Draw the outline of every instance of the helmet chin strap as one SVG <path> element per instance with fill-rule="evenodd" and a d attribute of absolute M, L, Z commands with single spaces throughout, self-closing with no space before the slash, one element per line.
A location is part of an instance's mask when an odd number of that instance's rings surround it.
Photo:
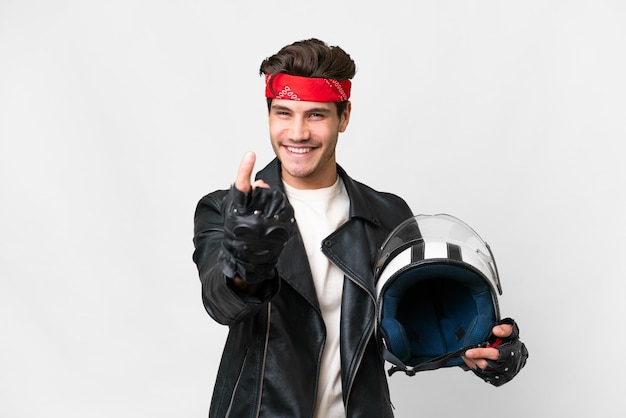
<path fill-rule="evenodd" d="M 413 376 L 418 372 L 438 369 L 446 366 L 449 361 L 464 354 L 468 350 L 482 346 L 482 344 L 475 344 L 473 345 L 463 347 L 449 353 L 444 354 L 421 363 L 415 366 L 408 366 L 392 353 L 383 345 L 382 352 L 383 358 L 394 366 L 388 370 L 388 375 L 390 376 L 398 371 L 404 371 L 409 376 Z"/>

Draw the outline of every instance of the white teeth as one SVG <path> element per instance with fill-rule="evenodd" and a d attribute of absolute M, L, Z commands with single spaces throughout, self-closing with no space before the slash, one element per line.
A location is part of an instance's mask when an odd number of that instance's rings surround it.
<path fill-rule="evenodd" d="M 303 154 L 309 152 L 310 152 L 311 148 L 301 148 L 291 147 L 287 147 L 288 151 L 294 153 L 299 154 Z"/>

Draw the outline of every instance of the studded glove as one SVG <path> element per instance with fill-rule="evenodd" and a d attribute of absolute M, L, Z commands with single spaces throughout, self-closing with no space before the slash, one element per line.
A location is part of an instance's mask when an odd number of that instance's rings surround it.
<path fill-rule="evenodd" d="M 519 327 L 513 319 L 509 318 L 505 318 L 498 322 L 498 324 L 509 324 L 513 326 L 513 330 L 510 336 L 505 338 L 499 338 L 491 334 L 486 342 L 480 345 L 483 347 L 494 347 L 499 351 L 500 355 L 498 360 L 487 360 L 488 366 L 484 369 L 477 368 L 471 370 L 486 382 L 496 386 L 500 386 L 508 382 L 514 378 L 525 365 L 529 354 L 524 343 L 519 340 Z"/>
<path fill-rule="evenodd" d="M 278 189 L 258 187 L 247 193 L 243 192 L 232 186 L 229 191 L 225 204 L 224 223 L 224 235 L 222 243 L 222 248 L 219 258 L 223 273 L 230 278 L 238 277 L 249 283 L 255 283 L 275 277 L 275 265 L 283 248 L 293 232 L 295 224 L 294 212 L 284 193 Z"/>

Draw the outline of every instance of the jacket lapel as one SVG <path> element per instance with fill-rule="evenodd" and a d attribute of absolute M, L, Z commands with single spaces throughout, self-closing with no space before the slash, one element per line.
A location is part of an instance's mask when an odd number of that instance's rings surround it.
<path fill-rule="evenodd" d="M 368 203 L 360 191 L 357 183 L 349 177 L 339 165 L 337 170 L 343 181 L 350 200 L 350 209 L 349 220 L 326 239 L 323 245 L 323 250 L 329 259 L 345 272 L 348 277 L 369 294 L 373 299 L 375 290 L 373 270 L 372 268 L 377 249 L 367 231 L 371 225 L 378 226 L 379 222 Z"/>
<path fill-rule="evenodd" d="M 350 209 L 349 220 L 322 243 L 322 251 L 352 280 L 373 298 L 375 290 L 372 267 L 372 261 L 375 257 L 376 248 L 373 248 L 367 234 L 365 225 L 369 223 L 376 225 L 380 224 L 367 201 L 359 190 L 359 185 L 338 165 L 338 172 L 343 181 L 350 199 Z M 291 238 L 284 249 L 277 265 L 282 277 L 302 294 L 314 306 L 319 307 L 306 252 L 301 238 L 298 232 Z M 284 192 L 281 176 L 280 161 L 276 158 L 256 175 L 256 179 L 262 179 L 272 187 L 277 187 Z"/>
<path fill-rule="evenodd" d="M 342 298 L 342 308 L 340 328 L 340 340 L 342 384 L 345 389 L 344 394 L 344 402 L 347 399 L 364 351 L 375 328 L 376 312 L 376 302 L 374 292 L 374 276 L 370 268 L 370 248 L 365 230 L 365 224 L 358 219 L 351 219 L 326 240 L 323 251 L 333 262 L 343 270 L 346 275 L 344 282 Z"/>
<path fill-rule="evenodd" d="M 320 310 L 312 275 L 302 238 L 297 228 L 295 234 L 290 238 L 282 252 L 280 257 L 277 263 L 277 267 L 280 277 L 303 296 L 319 312 Z M 256 175 L 256 179 L 262 179 L 272 187 L 276 187 L 284 192 L 284 188 L 282 182 L 280 172 L 280 165 L 277 159 L 275 159 Z"/>
<path fill-rule="evenodd" d="M 317 297 L 312 275 L 306 252 L 300 233 L 297 231 L 287 243 L 277 263 L 277 267 L 280 277 L 303 296 L 310 304 L 320 311 L 319 302 Z"/>

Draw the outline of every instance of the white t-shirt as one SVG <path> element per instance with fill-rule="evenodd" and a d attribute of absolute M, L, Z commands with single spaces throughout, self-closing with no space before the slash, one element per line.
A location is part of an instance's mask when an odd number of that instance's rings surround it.
<path fill-rule="evenodd" d="M 342 180 L 338 177 L 337 181 L 332 187 L 310 190 L 295 189 L 284 183 L 286 195 L 294 209 L 295 216 L 308 258 L 323 318 L 326 326 L 327 336 L 321 362 L 315 418 L 345 418 L 345 411 L 342 398 L 341 370 L 339 342 L 340 332 L 341 304 L 344 276 L 343 272 L 328 260 L 321 250 L 322 241 L 348 220 L 350 202 Z"/>

